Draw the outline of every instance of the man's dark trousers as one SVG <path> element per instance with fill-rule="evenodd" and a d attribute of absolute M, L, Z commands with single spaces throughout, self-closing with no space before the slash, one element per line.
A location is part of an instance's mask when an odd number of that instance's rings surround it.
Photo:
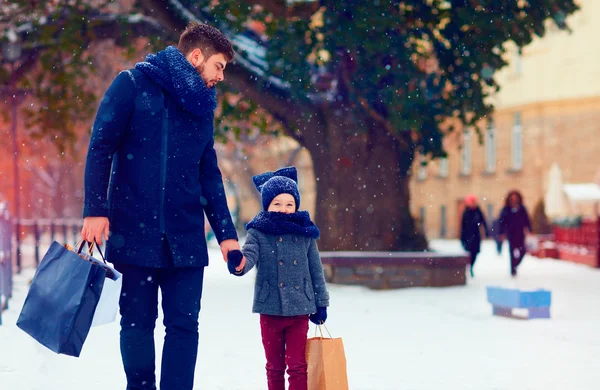
<path fill-rule="evenodd" d="M 127 390 L 137 390 L 156 389 L 154 332 L 156 320 L 158 316 L 158 291 L 160 286 L 166 334 L 161 363 L 161 373 L 160 390 L 189 390 L 193 389 L 194 372 L 197 358 L 198 344 L 198 319 L 203 283 L 204 267 L 194 268 L 175 268 L 167 242 L 164 240 L 163 251 L 168 260 L 169 268 L 151 268 L 115 263 L 116 268 L 123 274 L 123 286 L 120 300 L 121 326 L 120 344 L 123 363 L 127 379 Z"/>

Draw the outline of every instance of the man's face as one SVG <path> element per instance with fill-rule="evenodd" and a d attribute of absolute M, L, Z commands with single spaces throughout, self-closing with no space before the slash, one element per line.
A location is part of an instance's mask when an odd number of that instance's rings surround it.
<path fill-rule="evenodd" d="M 225 57 L 222 53 L 218 53 L 206 58 L 200 49 L 195 49 L 187 55 L 187 59 L 198 72 L 208 88 L 212 88 L 219 82 L 224 80 L 224 71 L 227 64 Z"/>

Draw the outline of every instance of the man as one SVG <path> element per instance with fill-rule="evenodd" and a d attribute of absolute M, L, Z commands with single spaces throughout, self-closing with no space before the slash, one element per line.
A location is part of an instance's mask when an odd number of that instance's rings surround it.
<path fill-rule="evenodd" d="M 83 239 L 89 242 L 107 240 L 106 256 L 123 275 L 123 287 L 120 301 L 121 323 L 121 353 L 127 380 L 127 389 L 156 389 L 155 368 L 154 327 L 158 315 L 157 302 L 160 287 L 166 332 L 162 359 L 160 390 L 192 390 L 198 345 L 198 320 L 203 281 L 204 267 L 209 264 L 204 229 L 204 212 L 208 218 L 226 261 L 228 252 L 239 248 L 236 231 L 227 206 L 223 183 L 214 148 L 214 110 L 217 106 L 215 85 L 224 79 L 225 66 L 233 60 L 234 52 L 230 41 L 215 28 L 203 24 L 191 23 L 182 34 L 177 47 L 171 46 L 118 75 L 106 93 L 97 112 L 86 161 Z"/>

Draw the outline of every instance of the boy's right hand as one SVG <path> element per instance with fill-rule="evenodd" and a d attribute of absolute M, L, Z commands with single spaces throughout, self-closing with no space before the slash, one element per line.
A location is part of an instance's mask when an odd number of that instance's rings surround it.
<path fill-rule="evenodd" d="M 102 245 L 103 239 L 108 240 L 109 236 L 109 229 L 110 225 L 108 217 L 86 217 L 84 220 L 83 227 L 81 233 L 81 238 L 88 242 L 94 242 L 99 245 Z"/>
<path fill-rule="evenodd" d="M 227 259 L 228 259 L 227 263 L 228 269 L 230 273 L 236 275 L 240 275 L 243 270 L 243 267 L 240 267 L 243 257 L 243 253 L 239 250 L 232 250 L 227 253 Z"/>

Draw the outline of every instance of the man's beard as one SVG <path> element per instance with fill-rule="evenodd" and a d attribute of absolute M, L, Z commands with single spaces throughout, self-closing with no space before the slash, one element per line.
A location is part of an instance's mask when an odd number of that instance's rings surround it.
<path fill-rule="evenodd" d="M 199 73 L 205 84 L 208 88 L 211 88 L 215 86 L 216 84 L 217 83 L 213 81 L 215 80 L 211 80 L 205 81 L 203 75 L 205 68 L 205 61 L 207 60 L 203 60 L 201 64 L 200 63 L 196 69 Z"/>

